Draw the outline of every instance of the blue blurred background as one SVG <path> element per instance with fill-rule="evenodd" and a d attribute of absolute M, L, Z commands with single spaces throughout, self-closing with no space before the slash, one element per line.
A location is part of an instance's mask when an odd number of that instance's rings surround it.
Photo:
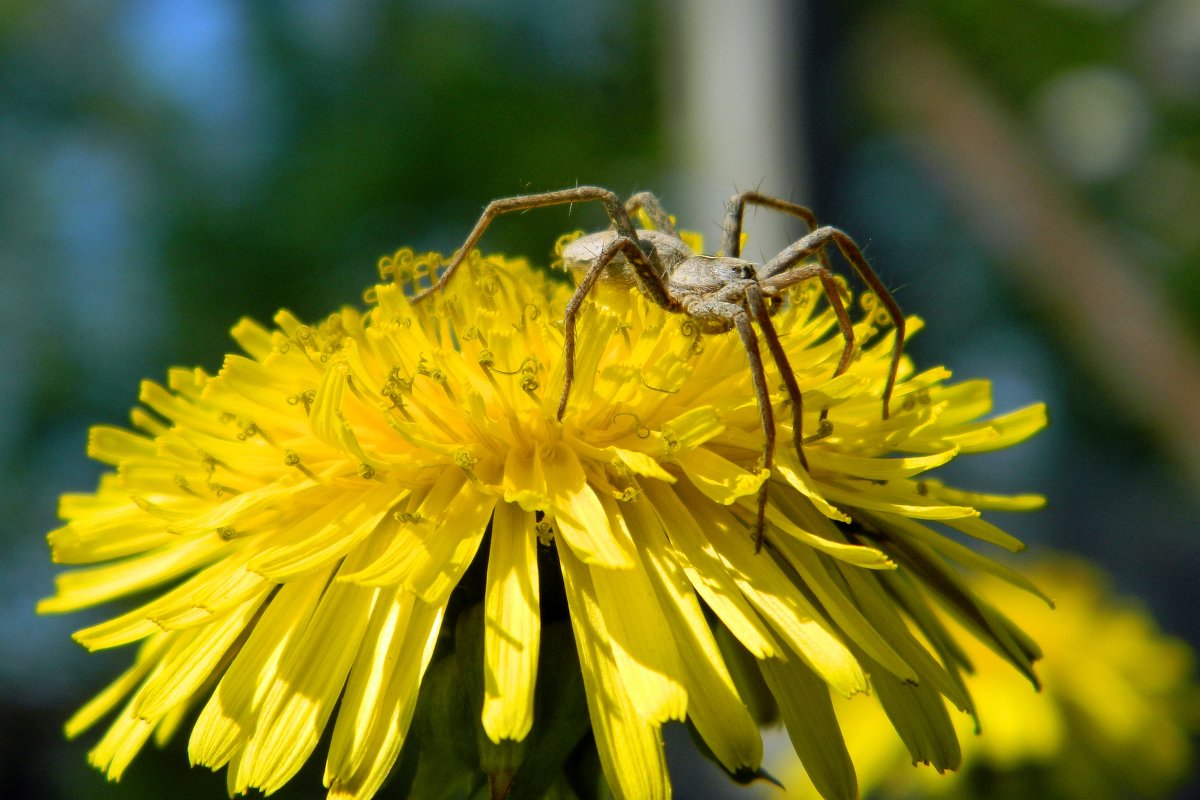
<path fill-rule="evenodd" d="M 729 193 L 753 187 L 806 204 L 856 237 L 905 310 L 929 322 L 911 346 L 919 365 L 947 364 L 959 377 L 992 377 L 999 411 L 1045 399 L 1053 417 L 1050 430 L 1018 449 L 953 465 L 946 480 L 990 491 L 1042 491 L 1051 499 L 1044 513 L 996 520 L 1032 544 L 1086 554 L 1114 573 L 1118 590 L 1142 598 L 1168 632 L 1200 644 L 1200 530 L 1200 4 L 1194 0 L 935 0 L 896 2 L 452 0 L 255 3 L 232 0 L 3 0 L 0 8 L 0 533 L 0 796 L 128 798 L 224 796 L 224 776 L 187 768 L 183 740 L 140 756 L 120 786 L 108 785 L 84 763 L 93 736 L 65 744 L 60 724 L 124 666 L 131 652 L 86 655 L 68 637 L 99 614 L 35 619 L 33 605 L 53 589 L 45 540 L 60 492 L 92 490 L 100 470 L 83 455 L 89 425 L 125 422 L 142 377 L 161 379 L 172 364 L 217 368 L 240 315 L 267 321 L 280 306 L 312 320 L 360 299 L 380 256 L 401 246 L 452 251 L 490 198 L 594 182 L 626 194 L 654 189 L 687 226 L 714 238 Z M 559 232 L 604 224 L 596 209 L 543 210 L 497 223 L 483 247 L 547 259 Z M 761 211 L 750 219 L 750 257 L 769 255 L 801 231 Z M 297 776 L 279 797 L 321 797 L 319 765 Z"/>

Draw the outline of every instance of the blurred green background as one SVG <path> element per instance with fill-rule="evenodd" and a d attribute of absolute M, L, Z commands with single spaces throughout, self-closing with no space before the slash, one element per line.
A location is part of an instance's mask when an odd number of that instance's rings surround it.
<path fill-rule="evenodd" d="M 235 0 L 2 0 L 0 15 L 0 539 L 0 797 L 222 797 L 225 777 L 187 768 L 184 737 L 139 757 L 120 786 L 109 785 L 84 763 L 93 735 L 64 743 L 61 722 L 128 663 L 131 652 L 84 654 L 68 636 L 100 615 L 35 619 L 34 602 L 50 593 L 54 572 L 44 543 L 60 492 L 92 490 L 101 469 L 84 457 L 86 430 L 93 423 L 124 424 L 142 378 L 161 379 L 172 364 L 218 369 L 232 323 L 245 314 L 266 322 L 280 306 L 312 320 L 360 299 L 380 256 L 403 245 L 449 252 L 461 243 L 485 202 L 496 197 L 598 182 L 624 195 L 649 188 L 712 241 L 728 194 L 753 186 L 801 202 L 856 237 L 904 309 L 930 323 L 911 346 L 919 365 L 947 364 L 960 377 L 992 377 L 999 411 L 1045 399 L 1054 420 L 1049 430 L 1019 449 L 954 465 L 946 479 L 986 491 L 1044 491 L 1047 511 L 996 520 L 1032 544 L 1083 553 L 1114 573 L 1119 590 L 1141 597 L 1168 632 L 1200 644 L 1200 530 L 1200 3 L 1190 0 L 944 0 L 921 2 L 674 2 L 493 0 L 252 3 Z M 547 260 L 558 233 L 603 224 L 596 209 L 537 211 L 497 223 L 483 246 Z M 800 231 L 758 214 L 751 218 L 749 257 L 768 255 Z M 292 780 L 280 798 L 322 797 L 319 763 Z M 677 768 L 677 795 L 689 798 L 706 786 Z"/>

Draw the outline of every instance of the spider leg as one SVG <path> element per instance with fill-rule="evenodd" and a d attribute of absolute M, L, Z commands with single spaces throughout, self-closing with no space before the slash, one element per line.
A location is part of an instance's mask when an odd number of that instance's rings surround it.
<path fill-rule="evenodd" d="M 904 318 L 898 304 L 871 267 L 852 238 L 837 228 L 825 226 L 811 232 L 786 248 L 763 266 L 760 272 L 760 282 L 767 282 L 786 273 L 797 264 L 825 249 L 832 242 L 863 281 L 884 305 L 895 330 L 895 337 L 888 375 L 882 398 L 884 419 L 888 419 L 890 398 L 896 382 L 905 334 Z"/>
<path fill-rule="evenodd" d="M 813 277 L 819 278 L 828 301 L 835 314 L 844 342 L 843 350 L 833 377 L 837 377 L 847 371 L 853 351 L 855 336 L 852 324 L 841 297 L 840 289 L 832 272 L 822 267 L 810 265 L 792 269 L 760 282 L 763 287 L 773 291 L 777 291 Z M 826 416 L 823 411 L 822 420 Z"/>
<path fill-rule="evenodd" d="M 634 239 L 622 235 L 605 246 L 576 288 L 564 310 L 564 380 L 562 392 L 556 414 L 557 420 L 562 422 L 574 376 L 576 320 L 579 311 L 585 299 L 611 261 L 619 254 L 624 254 L 629 262 L 637 268 L 638 263 L 646 265 L 646 257 Z"/>
<path fill-rule="evenodd" d="M 582 186 L 577 188 L 527 195 L 517 196 L 495 200 L 488 204 L 461 248 L 455 252 L 441 276 L 429 287 L 413 295 L 411 302 L 417 304 L 443 288 L 461 264 L 476 246 L 489 225 L 495 217 L 507 213 L 564 204 L 598 201 L 602 203 L 615 228 L 620 235 L 636 241 L 636 232 L 629 215 L 615 193 L 601 187 L 591 186 Z M 650 254 L 651 261 L 656 258 L 656 254 Z"/>
<path fill-rule="evenodd" d="M 693 317 L 718 319 L 724 322 L 732 322 L 742 342 L 750 362 L 752 382 L 759 410 L 764 437 L 761 466 L 769 471 L 774 465 L 775 431 L 774 415 L 767 386 L 764 366 L 756 334 L 747 309 L 734 303 L 715 300 L 700 300 L 686 305 L 686 313 Z M 764 480 L 758 491 L 754 539 L 756 551 L 760 550 L 765 539 L 765 515 L 769 480 Z"/>
<path fill-rule="evenodd" d="M 769 311 L 759 286 L 751 282 L 745 288 L 747 305 L 765 340 L 777 368 L 781 375 L 792 406 L 793 446 L 802 467 L 807 470 L 808 466 L 803 447 L 803 401 L 801 391 L 776 330 L 771 320 Z M 759 506 L 759 524 L 755 539 L 755 553 L 761 550 L 765 535 L 762 522 L 765 514 L 766 491 L 767 481 L 760 486 Z M 765 402 L 769 410 L 769 398 L 764 401 L 760 396 L 760 407 Z M 756 395 L 760 392 L 756 384 Z M 765 375 L 761 378 L 765 384 Z"/>
<path fill-rule="evenodd" d="M 766 341 L 773 360 L 782 378 L 792 406 L 793 428 L 793 443 L 802 466 L 807 470 L 807 461 L 802 448 L 802 421 L 803 403 L 802 394 L 778 334 L 771 320 L 770 313 L 760 288 L 757 284 L 751 283 L 744 288 L 748 309 Z"/>
<path fill-rule="evenodd" d="M 775 425 L 773 412 L 767 387 L 764 367 L 756 336 L 749 317 L 744 310 L 739 308 L 733 321 L 751 362 L 751 375 L 764 433 L 764 444 L 762 458 L 762 468 L 768 470 L 772 469 L 775 443 Z M 765 515 L 769 480 L 764 480 L 758 489 L 754 539 L 756 552 L 760 551 L 765 538 Z"/>
<path fill-rule="evenodd" d="M 630 197 L 625 206 L 627 212 L 632 219 L 638 210 L 643 210 L 658 230 L 676 239 L 680 239 L 679 235 L 670 218 L 658 198 L 652 192 L 639 192 Z"/>
<path fill-rule="evenodd" d="M 735 258 L 740 258 L 744 209 L 747 203 L 766 207 L 796 217 L 805 222 L 810 232 L 818 228 L 818 223 L 813 212 L 808 208 L 788 201 L 751 190 L 738 193 L 729 198 L 723 228 L 722 253 Z M 822 251 L 816 255 L 822 266 L 828 269 L 829 265 L 826 254 Z"/>

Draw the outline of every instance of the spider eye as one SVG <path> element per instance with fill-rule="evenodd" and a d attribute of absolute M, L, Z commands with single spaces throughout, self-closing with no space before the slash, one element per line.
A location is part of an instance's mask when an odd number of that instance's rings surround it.
<path fill-rule="evenodd" d="M 739 270 L 743 279 L 754 279 L 757 275 L 753 267 L 749 264 L 740 265 Z"/>

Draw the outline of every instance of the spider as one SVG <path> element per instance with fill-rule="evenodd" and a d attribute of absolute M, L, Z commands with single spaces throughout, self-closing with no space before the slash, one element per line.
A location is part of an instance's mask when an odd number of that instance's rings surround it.
<path fill-rule="evenodd" d="M 793 445 L 801 465 L 807 469 L 803 445 L 827 434 L 827 429 L 806 439 L 802 432 L 803 396 L 771 318 L 787 288 L 807 279 L 818 278 L 836 318 L 845 343 L 834 376 L 845 373 L 853 353 L 854 332 L 828 261 L 827 249 L 832 243 L 882 303 L 895 329 L 894 345 L 882 399 L 882 417 L 887 419 L 904 339 L 904 319 L 898 306 L 850 236 L 835 227 L 818 225 L 813 212 L 802 206 L 750 190 L 729 198 L 723 228 L 721 256 L 694 254 L 678 233 L 660 201 L 650 192 L 635 193 L 624 205 L 616 194 L 602 187 L 582 186 L 570 189 L 498 199 L 488 204 L 461 248 L 457 250 L 433 285 L 413 295 L 412 302 L 418 304 L 444 287 L 496 217 L 508 213 L 564 204 L 600 202 L 611 221 L 612 228 L 577 239 L 562 251 L 566 267 L 581 276 L 564 312 L 564 383 L 555 416 L 562 421 L 574 376 L 576 320 L 585 299 L 599 280 L 636 286 L 652 301 L 668 311 L 687 315 L 703 334 L 738 333 L 747 355 L 764 438 L 760 467 L 769 470 L 773 467 L 776 429 L 755 322 L 783 381 L 791 405 Z M 762 265 L 740 258 L 743 213 L 747 204 L 761 206 L 800 218 L 810 231 Z M 756 552 L 763 546 L 768 481 L 762 482 L 758 494 L 754 539 Z M 640 209 L 653 224 L 654 230 L 636 229 L 632 217 Z"/>

